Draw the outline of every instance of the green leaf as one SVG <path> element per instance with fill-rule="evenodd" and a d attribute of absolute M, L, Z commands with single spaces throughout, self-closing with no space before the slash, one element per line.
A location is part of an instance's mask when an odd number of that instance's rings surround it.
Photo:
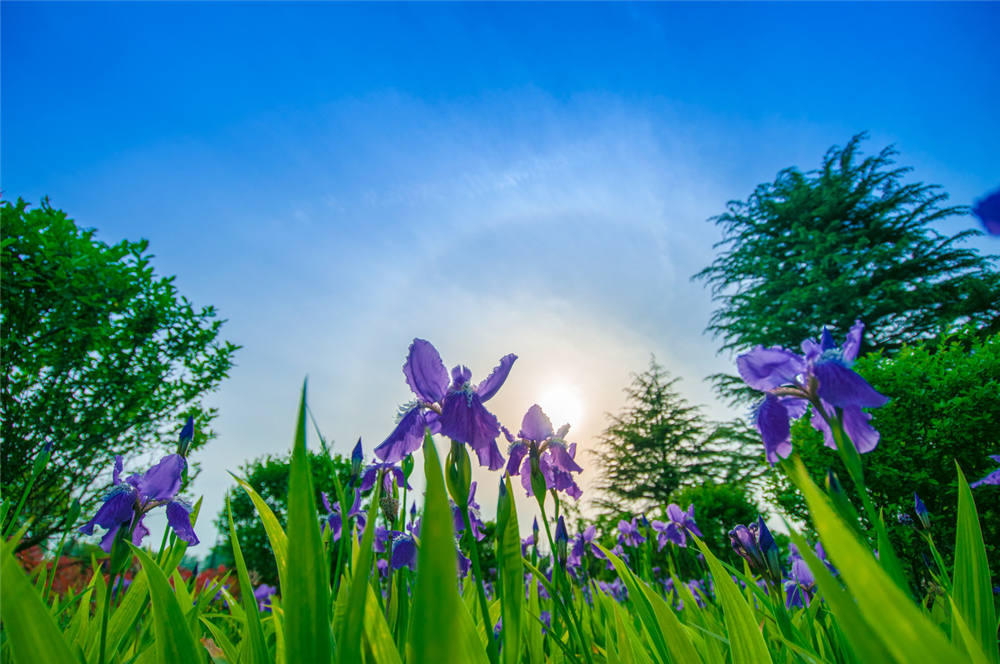
<path fill-rule="evenodd" d="M 373 656 L 373 661 L 379 664 L 402 664 L 402 660 L 395 645 L 392 633 L 384 617 L 379 609 L 378 601 L 371 584 L 366 584 L 367 598 L 364 609 L 364 632 L 366 641 Z M 342 659 L 338 661 L 355 661 Z"/>
<path fill-rule="evenodd" d="M 48 663 L 55 664 L 78 664 L 60 629 L 38 595 L 9 548 L 5 545 L 3 553 L 2 573 L 3 583 L 3 599 L 0 603 L 0 620 L 3 624 L 3 631 L 14 655 L 13 660 L 24 664 Z"/>
<path fill-rule="evenodd" d="M 730 644 L 732 660 L 734 664 L 746 663 L 750 664 L 772 662 L 771 657 L 756 619 L 750 606 L 723 566 L 699 538 L 695 538 L 695 542 L 705 557 L 715 583 L 715 593 L 722 605 Z"/>
<path fill-rule="evenodd" d="M 991 582 L 991 573 L 975 503 L 971 490 L 959 466 L 958 469 L 958 515 L 954 567 L 953 597 L 954 603 L 963 617 L 969 631 L 993 664 L 1000 664 L 1000 651 L 997 646 L 996 617 Z M 953 635 L 957 627 L 953 617 Z"/>
<path fill-rule="evenodd" d="M 412 661 L 440 664 L 465 664 L 472 661 L 486 662 L 484 650 L 467 647 L 478 635 L 471 617 L 467 622 L 460 619 L 459 612 L 466 611 L 458 592 L 457 583 L 457 562 L 452 512 L 448 503 L 439 456 L 429 432 L 425 432 L 423 447 L 426 493 L 421 525 L 421 539 L 412 610 L 413 621 L 411 631 Z"/>
<path fill-rule="evenodd" d="M 288 537 L 274 513 L 263 499 L 249 483 L 239 477 L 231 475 L 244 490 L 250 498 L 256 509 L 263 525 L 273 552 L 279 577 L 279 584 L 282 589 L 287 586 L 285 578 L 288 565 Z"/>
<path fill-rule="evenodd" d="M 662 601 L 656 593 L 651 591 L 642 580 L 635 576 L 631 570 L 618 556 L 598 544 L 598 548 L 605 554 L 628 589 L 630 598 L 636 608 L 639 618 L 643 623 L 651 637 L 658 654 L 663 661 L 672 661 L 697 663 L 701 661 L 695 652 L 690 640 L 680 627 L 671 609 L 664 604 L 657 610 L 654 597 Z M 672 622 L 665 614 L 669 613 L 673 618 Z"/>
<path fill-rule="evenodd" d="M 521 555 L 521 546 L 515 502 L 509 475 L 504 478 L 510 506 L 510 512 L 504 532 L 498 534 L 500 541 L 498 556 L 498 563 L 501 589 L 503 626 L 502 634 L 503 640 L 503 661 L 508 664 L 518 664 L 522 653 L 523 609 L 525 600 L 524 585 L 524 568 Z"/>
<path fill-rule="evenodd" d="M 304 662 L 315 664 L 326 664 L 331 661 L 331 635 L 329 586 L 312 481 L 306 450 L 306 385 L 304 381 L 300 401 L 298 419 L 289 472 L 288 517 L 288 566 L 284 580 L 287 584 L 281 588 L 283 598 L 292 598 L 285 605 L 285 621 L 286 661 L 290 664 Z"/>
<path fill-rule="evenodd" d="M 871 552 L 855 535 L 853 531 L 836 513 L 828 499 L 812 481 L 801 461 L 796 457 L 788 474 L 805 497 L 816 529 L 827 553 L 840 572 L 865 621 L 879 637 L 894 659 L 901 662 L 955 662 L 964 660 L 962 652 L 951 646 L 936 625 L 930 621 L 884 570 Z"/>
<path fill-rule="evenodd" d="M 338 633 L 337 644 L 338 662 L 352 662 L 361 661 L 361 636 L 365 618 L 365 606 L 370 586 L 369 580 L 374 556 L 374 533 L 378 514 L 379 498 L 382 482 L 376 482 L 376 486 L 371 498 L 366 520 L 366 526 L 352 571 L 350 589 L 347 597 L 346 612 L 342 630 Z M 342 537 L 354 537 L 346 532 L 345 522 Z"/>
<path fill-rule="evenodd" d="M 164 572 L 150 557 L 147 553 L 136 547 L 128 544 L 139 560 L 148 580 L 153 612 L 154 644 L 156 651 L 156 661 L 162 664 L 173 664 L 181 662 L 194 664 L 203 660 L 202 651 L 198 646 L 189 628 L 183 611 L 177 600 Z"/>
<path fill-rule="evenodd" d="M 249 640 L 246 661 L 250 664 L 266 664 L 270 658 L 265 643 L 256 598 L 252 591 L 252 586 L 235 528 L 230 502 L 227 497 L 226 506 L 229 523 L 230 540 L 237 572 L 242 604 L 246 618 L 246 632 L 243 637 Z"/>

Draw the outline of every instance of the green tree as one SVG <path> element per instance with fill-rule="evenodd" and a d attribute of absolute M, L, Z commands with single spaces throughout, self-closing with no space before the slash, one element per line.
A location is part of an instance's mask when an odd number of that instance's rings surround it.
<path fill-rule="evenodd" d="M 760 513 L 760 509 L 751 498 L 746 484 L 738 483 L 707 483 L 685 487 L 676 492 L 671 500 L 685 510 L 690 505 L 695 505 L 695 521 L 703 535 L 703 539 L 715 555 L 741 565 L 740 560 L 732 550 L 731 543 L 727 533 L 737 525 L 746 525 L 755 521 Z M 666 519 L 665 509 L 662 518 Z"/>
<path fill-rule="evenodd" d="M 753 458 L 740 452 L 731 444 L 730 427 L 708 423 L 697 406 L 690 405 L 676 390 L 679 378 L 671 378 L 668 372 L 652 358 L 646 371 L 634 375 L 631 384 L 625 388 L 628 403 L 618 415 L 609 415 L 610 424 L 601 435 L 597 449 L 592 452 L 600 469 L 595 505 L 609 512 L 632 511 L 647 511 L 667 504 L 676 490 L 685 485 L 742 479 Z"/>
<path fill-rule="evenodd" d="M 247 566 L 261 582 L 276 586 L 278 582 L 277 569 L 267 535 L 254 505 L 243 489 L 235 484 L 225 493 L 232 507 L 234 525 Z M 287 503 L 290 454 L 279 456 L 267 455 L 247 462 L 241 467 L 239 476 L 250 484 L 270 507 L 284 528 L 287 524 Z M 320 493 L 325 492 L 333 504 L 336 500 L 335 476 L 348 495 L 347 500 L 353 500 L 353 491 L 346 488 L 351 475 L 351 462 L 338 455 L 331 455 L 325 450 L 309 453 L 309 462 L 316 494 L 315 499 L 322 515 L 323 511 Z M 228 514 L 224 506 L 214 523 L 221 537 L 211 551 L 208 563 L 211 568 L 221 564 L 233 567 L 234 559 L 229 537 Z"/>
<path fill-rule="evenodd" d="M 212 437 L 208 427 L 216 412 L 203 404 L 204 395 L 217 387 L 230 368 L 237 346 L 219 339 L 221 325 L 212 306 L 198 310 L 176 290 L 172 279 L 155 276 L 146 240 L 108 245 L 96 239 L 94 229 L 80 229 L 63 211 L 52 208 L 47 199 L 35 210 L 21 200 L 2 202 L 2 223 L 0 337 L 0 457 L 0 477 L 5 495 L 17 499 L 23 491 L 35 458 L 46 443 L 53 446 L 52 458 L 34 486 L 24 512 L 35 519 L 21 547 L 29 546 L 75 524 L 67 522 L 67 507 L 74 498 L 80 499 L 85 516 L 94 512 L 106 484 L 97 480 L 110 472 L 115 454 L 134 456 L 172 449 L 186 415 L 196 418 L 195 450 Z"/>
<path fill-rule="evenodd" d="M 878 390 L 891 398 L 887 405 L 871 411 L 873 427 L 882 434 L 878 447 L 863 457 L 865 479 L 874 503 L 884 511 L 899 553 L 909 565 L 914 578 L 925 576 L 922 555 L 927 550 L 911 524 L 898 522 L 913 519 L 914 493 L 919 494 L 932 514 L 932 530 L 937 547 L 949 558 L 955 543 L 957 494 L 956 461 L 970 482 L 987 474 L 996 466 L 986 455 L 1000 452 L 1000 333 L 984 337 L 970 329 L 931 342 L 905 346 L 891 359 L 876 352 L 860 359 L 852 366 Z M 827 468 L 834 468 L 850 496 L 855 495 L 836 452 L 823 445 L 822 435 L 811 427 L 805 416 L 792 427 L 792 444 L 816 480 L 824 478 Z M 985 486 L 974 491 L 989 560 L 1000 560 L 1000 487 Z M 777 472 L 768 475 L 767 492 L 781 508 L 797 519 L 807 520 L 807 512 L 799 494 Z"/>
<path fill-rule="evenodd" d="M 760 184 L 746 201 L 729 201 L 726 212 L 711 219 L 724 233 L 714 262 L 693 277 L 707 282 L 717 305 L 707 329 L 722 342 L 722 351 L 742 352 L 758 344 L 793 348 L 828 325 L 841 339 L 857 318 L 868 325 L 862 354 L 878 347 L 890 356 L 905 344 L 957 329 L 969 322 L 987 332 L 1000 330 L 1000 276 L 995 257 L 981 255 L 961 243 L 982 233 L 971 228 L 948 238 L 932 228 L 936 222 L 968 212 L 964 206 L 945 206 L 948 196 L 935 185 L 903 182 L 911 168 L 895 166 L 893 147 L 862 159 L 859 146 L 867 135 L 859 133 L 842 148 L 834 146 L 826 154 L 819 169 L 805 174 L 796 168 L 782 170 L 773 183 Z M 729 375 L 712 376 L 721 395 L 740 401 L 739 380 Z"/>

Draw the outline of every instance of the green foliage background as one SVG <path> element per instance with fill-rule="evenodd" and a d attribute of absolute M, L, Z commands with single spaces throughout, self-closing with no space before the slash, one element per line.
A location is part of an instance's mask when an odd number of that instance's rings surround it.
<path fill-rule="evenodd" d="M 64 212 L 50 206 L 47 200 L 32 210 L 23 199 L 2 202 L 0 346 L 0 479 L 5 495 L 20 495 L 26 484 L 34 460 L 45 443 L 53 444 L 52 459 L 36 482 L 23 512 L 35 519 L 21 548 L 46 540 L 49 535 L 74 526 L 66 520 L 71 499 L 79 498 L 85 514 L 93 514 L 106 485 L 98 479 L 109 474 L 116 454 L 134 457 L 176 447 L 178 431 L 188 415 L 195 417 L 195 450 L 213 436 L 208 427 L 216 412 L 203 404 L 204 395 L 216 388 L 229 372 L 237 346 L 219 338 L 222 324 L 212 307 L 195 308 L 173 285 L 173 279 L 156 276 L 146 240 L 109 245 L 96 239 L 95 230 L 81 228 Z"/>
<path fill-rule="evenodd" d="M 954 549 L 957 498 L 954 465 L 956 460 L 971 481 L 987 474 L 996 467 L 987 455 L 1000 452 L 1000 333 L 982 338 L 977 331 L 970 329 L 935 340 L 904 347 L 891 359 L 877 352 L 857 360 L 853 367 L 878 390 L 892 398 L 886 406 L 872 410 L 872 425 L 882 434 L 878 448 L 864 456 L 865 478 L 875 504 L 884 509 L 899 553 L 909 567 L 911 578 L 927 578 L 923 557 L 925 546 L 911 525 L 899 523 L 897 516 L 905 514 L 914 519 L 914 492 L 920 495 L 931 514 L 932 530 L 937 546 L 949 560 Z M 824 447 L 822 437 L 803 417 L 792 426 L 792 443 L 814 478 L 823 478 L 828 467 L 836 470 L 849 495 L 854 493 L 835 451 Z M 981 518 L 986 549 L 991 560 L 1000 560 L 1000 488 L 986 485 L 974 491 Z M 798 519 L 806 519 L 806 506 L 799 493 L 778 473 L 769 474 L 768 493 L 783 509 Z"/>

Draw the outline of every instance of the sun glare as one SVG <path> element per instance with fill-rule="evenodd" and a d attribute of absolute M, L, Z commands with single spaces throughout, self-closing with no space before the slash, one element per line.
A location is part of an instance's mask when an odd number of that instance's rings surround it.
<path fill-rule="evenodd" d="M 556 429 L 567 422 L 574 428 L 579 428 L 583 418 L 583 399 L 580 390 L 576 387 L 566 383 L 553 383 L 540 392 L 538 403 L 549 417 Z"/>

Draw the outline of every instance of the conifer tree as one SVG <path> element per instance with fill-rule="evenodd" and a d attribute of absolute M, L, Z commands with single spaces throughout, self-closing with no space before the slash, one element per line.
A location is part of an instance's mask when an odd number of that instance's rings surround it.
<path fill-rule="evenodd" d="M 760 184 L 746 201 L 729 201 L 726 212 L 711 219 L 724 231 L 719 253 L 713 263 L 693 277 L 707 282 L 718 305 L 706 329 L 723 342 L 720 350 L 741 353 L 756 345 L 797 347 L 803 339 L 816 336 L 823 326 L 830 326 L 836 337 L 842 338 L 857 318 L 867 324 L 862 354 L 877 348 L 891 356 L 902 346 L 971 324 L 987 333 L 1000 330 L 1000 271 L 995 257 L 985 256 L 962 245 L 966 239 L 982 234 L 972 227 L 949 237 L 933 229 L 938 221 L 968 212 L 964 206 L 945 206 L 948 196 L 936 185 L 903 182 L 911 168 L 895 166 L 896 150 L 891 146 L 872 156 L 861 157 L 860 145 L 867 135 L 859 133 L 842 148 L 834 146 L 826 154 L 819 170 L 804 173 L 793 167 L 781 171 L 773 183 Z M 739 393 L 725 376 L 714 376 L 720 393 L 733 398 Z"/>
<path fill-rule="evenodd" d="M 646 371 L 633 375 L 632 382 L 625 389 L 627 404 L 619 414 L 609 415 L 610 423 L 601 435 L 598 448 L 592 452 L 600 470 L 595 505 L 606 511 L 644 511 L 665 506 L 678 488 L 706 482 L 742 482 L 752 470 L 752 456 L 738 452 L 728 426 L 711 424 L 702 414 L 699 407 L 690 404 L 676 390 L 680 378 L 673 378 L 653 357 Z"/>

